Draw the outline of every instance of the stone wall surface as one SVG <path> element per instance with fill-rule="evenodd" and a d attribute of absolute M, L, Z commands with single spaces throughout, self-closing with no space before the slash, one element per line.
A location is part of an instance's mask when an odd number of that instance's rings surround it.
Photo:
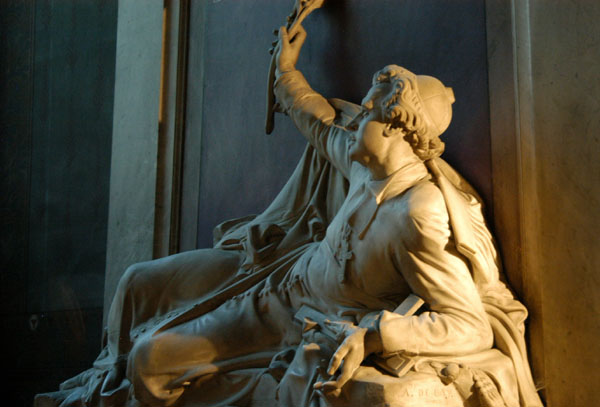
<path fill-rule="evenodd" d="M 542 0 L 517 0 L 510 2 L 487 0 L 488 45 L 494 203 L 496 227 L 511 281 L 529 308 L 528 337 L 530 357 L 536 381 L 550 407 L 599 405 L 600 393 L 596 388 L 600 363 L 600 304 L 597 293 L 600 289 L 598 244 L 600 187 L 599 99 L 600 83 L 600 30 L 597 23 L 600 18 L 600 3 L 588 0 L 574 2 Z"/>
<path fill-rule="evenodd" d="M 600 68 L 600 3 L 589 0 L 575 2 L 532 0 L 530 6 L 532 91 L 534 119 L 536 178 L 539 213 L 538 251 L 542 288 L 545 370 L 548 403 L 550 407 L 599 405 L 600 391 L 597 386 L 600 381 L 600 242 L 598 235 L 600 228 Z"/>
<path fill-rule="evenodd" d="M 157 173 L 159 100 L 162 44 L 163 0 L 144 1 L 144 6 L 140 8 L 140 2 L 135 0 L 124 0 L 119 2 L 118 15 L 112 152 L 111 159 L 110 198 L 106 255 L 105 297 L 104 301 L 106 314 L 119 278 L 128 266 L 134 263 L 152 259 L 153 255 Z"/>

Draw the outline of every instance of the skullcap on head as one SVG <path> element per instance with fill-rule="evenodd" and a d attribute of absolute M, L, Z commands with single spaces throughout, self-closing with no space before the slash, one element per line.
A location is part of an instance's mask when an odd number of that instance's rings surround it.
<path fill-rule="evenodd" d="M 429 123 L 430 135 L 433 137 L 441 135 L 449 126 L 452 116 L 452 104 L 455 100 L 452 88 L 445 87 L 441 81 L 433 77 L 424 75 L 417 75 L 417 80 L 418 92 L 426 115 Z"/>

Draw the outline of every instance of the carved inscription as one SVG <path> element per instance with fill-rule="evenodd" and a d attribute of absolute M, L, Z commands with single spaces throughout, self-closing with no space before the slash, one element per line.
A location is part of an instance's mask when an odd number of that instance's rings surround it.
<path fill-rule="evenodd" d="M 455 407 L 463 406 L 463 402 L 458 392 L 452 384 L 447 386 L 435 381 L 424 381 L 420 382 L 406 383 L 400 387 L 392 386 L 395 388 L 390 392 L 386 387 L 386 393 L 385 398 L 388 405 L 392 406 L 415 407 L 440 406 L 449 407 Z"/>

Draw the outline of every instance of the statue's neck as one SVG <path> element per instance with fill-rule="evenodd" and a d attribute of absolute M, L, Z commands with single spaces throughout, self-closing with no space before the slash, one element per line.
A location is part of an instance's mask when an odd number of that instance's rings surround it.
<path fill-rule="evenodd" d="M 429 175 L 427 168 L 421 160 L 408 160 L 394 172 L 382 179 L 376 179 L 372 178 L 367 184 L 368 188 L 375 197 L 378 204 L 386 200 L 403 192 L 412 186 L 417 182 Z"/>

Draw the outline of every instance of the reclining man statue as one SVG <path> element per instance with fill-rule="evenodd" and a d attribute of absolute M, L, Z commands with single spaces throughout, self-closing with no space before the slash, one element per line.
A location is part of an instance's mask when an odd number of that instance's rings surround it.
<path fill-rule="evenodd" d="M 373 405 L 506 406 L 542 406 L 531 380 L 523 337 L 526 310 L 503 284 L 493 240 L 484 222 L 480 197 L 440 156 L 445 146 L 439 137 L 451 123 L 453 92 L 434 77 L 420 76 L 393 64 L 374 74 L 372 86 L 359 107 L 336 99 L 328 100 L 313 91 L 295 65 L 306 34 L 302 27 L 292 39 L 284 28 L 280 28 L 275 90 L 278 103 L 310 143 L 295 173 L 269 208 L 262 215 L 225 222 L 215 230 L 215 248 L 188 252 L 130 267 L 121 280 L 110 311 L 105 346 L 93 368 L 62 384 L 61 391 L 37 396 L 36 405 L 85 406 L 362 406 Z"/>

